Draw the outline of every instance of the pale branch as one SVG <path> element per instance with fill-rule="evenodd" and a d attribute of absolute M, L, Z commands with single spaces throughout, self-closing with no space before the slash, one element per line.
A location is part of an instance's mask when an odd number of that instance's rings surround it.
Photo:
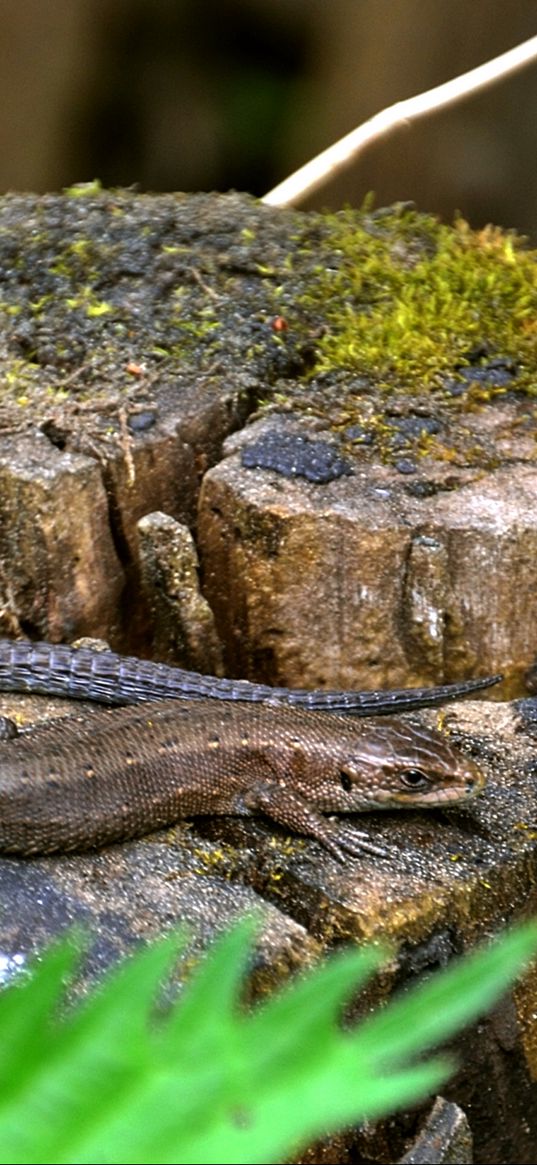
<path fill-rule="evenodd" d="M 383 110 L 330 146 L 267 193 L 261 201 L 267 205 L 283 207 L 297 204 L 341 171 L 349 166 L 368 145 L 386 133 L 433 111 L 455 103 L 519 70 L 537 58 L 537 35 L 503 54 L 453 79 L 425 92 L 399 102 Z"/>

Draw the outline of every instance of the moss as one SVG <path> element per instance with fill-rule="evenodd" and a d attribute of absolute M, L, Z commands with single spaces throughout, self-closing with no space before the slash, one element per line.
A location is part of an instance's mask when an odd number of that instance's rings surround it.
<path fill-rule="evenodd" d="M 451 375 L 473 360 L 476 348 L 488 359 L 493 355 L 516 363 L 516 380 L 510 386 L 535 394 L 535 374 L 537 366 L 537 253 L 524 248 L 524 240 L 492 226 L 475 232 L 461 219 L 452 228 L 408 208 L 372 214 L 347 211 L 328 219 L 325 242 L 332 257 L 312 271 L 308 291 L 299 300 L 303 309 L 324 311 L 326 330 L 319 342 L 312 375 L 342 368 L 372 378 L 382 387 L 404 386 L 411 389 L 442 385 L 445 374 Z M 500 384 L 479 390 L 481 401 L 505 390 Z"/>
<path fill-rule="evenodd" d="M 411 451 L 414 459 L 489 464 L 495 450 L 482 448 L 471 416 L 517 393 L 525 405 L 508 424 L 519 426 L 520 445 L 533 424 L 528 397 L 535 394 L 537 299 L 536 257 L 514 235 L 491 228 L 475 233 L 463 222 L 450 228 L 405 206 L 327 215 L 272 211 L 240 196 L 139 196 L 127 191 L 103 191 L 91 184 L 70 189 L 65 196 L 6 196 L 0 200 L 0 270 L 4 273 L 0 317 L 1 408 L 19 410 L 32 403 L 36 423 L 65 400 L 77 416 L 102 413 L 105 399 L 142 400 L 162 383 L 194 381 L 201 372 L 228 379 L 245 370 L 264 406 L 319 417 L 363 460 L 373 456 L 389 459 Z M 124 371 L 130 359 L 145 371 L 136 381 Z M 487 362 L 504 361 L 502 375 L 486 376 Z M 453 435 L 451 420 L 462 417 L 468 432 Z M 64 428 L 74 423 L 66 410 Z"/>
<path fill-rule="evenodd" d="M 102 185 L 99 179 L 94 179 L 93 181 L 76 183 L 65 189 L 65 194 L 70 197 L 75 198 L 92 198 L 102 192 Z"/>

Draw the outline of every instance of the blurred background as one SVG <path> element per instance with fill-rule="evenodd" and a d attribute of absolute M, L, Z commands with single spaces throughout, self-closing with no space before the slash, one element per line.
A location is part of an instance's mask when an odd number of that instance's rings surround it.
<path fill-rule="evenodd" d="M 0 191 L 49 191 L 98 177 L 105 186 L 134 185 L 143 191 L 243 189 L 259 196 L 316 153 L 384 107 L 443 82 L 537 34 L 537 0 L 271 0 L 46 0 L 2 0 L 0 91 Z M 397 131 L 368 149 L 352 169 L 303 204 L 318 208 L 360 204 L 371 190 L 377 205 L 408 199 L 450 221 L 458 209 L 476 227 L 488 222 L 516 228 L 537 243 L 537 64 L 456 106 Z"/>

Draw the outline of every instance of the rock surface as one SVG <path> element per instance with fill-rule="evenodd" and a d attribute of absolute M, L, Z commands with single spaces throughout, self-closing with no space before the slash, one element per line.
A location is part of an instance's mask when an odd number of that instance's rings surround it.
<path fill-rule="evenodd" d="M 472 674 L 506 673 L 506 683 L 494 695 L 520 692 L 535 649 L 537 620 L 537 594 L 531 565 L 537 561 L 537 469 L 527 464 L 499 468 L 485 475 L 469 471 L 434 478 L 434 489 L 423 497 L 408 489 L 407 479 L 390 466 L 354 460 L 352 475 L 346 472 L 323 484 L 277 468 L 245 466 L 244 455 L 265 434 L 309 443 L 310 447 L 327 444 L 308 423 L 277 417 L 258 421 L 226 441 L 227 456 L 205 475 L 200 502 L 199 539 L 205 571 L 205 591 L 216 616 L 232 674 L 293 686 L 378 688 L 433 683 L 443 676 L 451 680 Z"/>
<path fill-rule="evenodd" d="M 537 304 L 535 261 L 498 232 L 447 231 L 407 207 L 339 218 L 272 210 L 240 195 L 146 196 L 79 187 L 59 196 L 5 196 L 0 202 L 0 472 L 0 625 L 6 632 L 69 640 L 85 634 L 105 635 L 120 650 L 150 652 L 155 644 L 148 608 L 141 595 L 138 522 L 157 510 L 199 532 L 205 592 L 214 608 L 228 668 L 235 674 L 297 684 L 366 685 L 438 682 L 486 671 L 504 671 L 503 697 L 524 694 L 524 678 L 537 653 L 536 599 L 532 566 L 536 554 L 537 421 L 533 387 L 537 366 L 528 320 Z M 267 416 L 243 428 L 260 402 Z M 224 439 L 242 427 L 227 447 L 229 456 L 220 462 Z M 422 315 L 411 308 L 425 287 Z"/>
<path fill-rule="evenodd" d="M 68 641 L 83 635 L 106 637 L 115 649 L 167 658 L 183 646 L 182 665 L 274 682 L 303 687 L 399 687 L 504 671 L 503 699 L 523 695 L 537 652 L 537 493 L 535 384 L 537 357 L 530 346 L 537 299 L 531 256 L 519 264 L 500 234 L 461 232 L 456 246 L 476 256 L 476 271 L 451 267 L 445 280 L 433 265 L 443 246 L 430 221 L 403 207 L 344 219 L 270 210 L 241 195 L 148 196 L 78 188 L 59 196 L 6 196 L 0 202 L 0 631 Z M 122 953 L 185 919 L 191 922 L 194 954 L 239 914 L 256 906 L 265 920 L 252 987 L 259 993 L 340 942 L 391 937 L 397 954 L 366 1006 L 535 909 L 535 706 L 530 701 L 462 704 L 445 712 L 444 723 L 487 768 L 490 784 L 470 808 L 443 814 L 372 815 L 367 827 L 393 851 L 387 862 L 360 861 L 343 868 L 316 846 L 256 820 L 209 818 L 96 854 L 25 862 L 1 859 L 0 881 L 2 973 L 7 976 L 76 919 L 90 925 L 95 941 L 79 991 Z M 469 1115 L 478 1161 L 530 1160 L 536 1132 L 535 985 L 530 977 L 465 1046 L 465 1068 L 452 1093 Z M 397 1125 L 361 1134 L 364 1159 L 401 1156 L 412 1132 L 403 1116 Z M 425 302 L 415 333 L 400 331 L 420 279 L 440 306 L 432 324 Z M 1 701 L 23 721 L 70 710 L 61 701 Z M 198 541 L 200 573 L 189 535 Z"/>
<path fill-rule="evenodd" d="M 245 911 L 258 910 L 264 921 L 251 987 L 260 995 L 292 971 L 311 963 L 326 946 L 390 938 L 397 953 L 360 1006 L 361 1011 L 384 1000 L 391 991 L 442 966 L 480 940 L 533 909 L 537 873 L 536 707 L 532 699 L 518 705 L 471 702 L 454 705 L 444 715 L 444 727 L 459 745 L 479 757 L 490 778 L 483 795 L 465 808 L 425 813 L 380 813 L 359 817 L 355 823 L 391 849 L 389 858 L 352 861 L 344 867 L 318 846 L 256 819 L 208 817 L 93 854 L 28 860 L 2 859 L 0 884 L 1 964 L 4 977 L 19 972 L 28 956 L 75 922 L 90 927 L 94 942 L 78 992 L 132 946 L 186 921 L 193 935 L 187 965 L 219 931 Z M 528 1160 L 537 1127 L 535 1092 L 535 982 L 531 975 L 460 1045 L 463 1068 L 449 1094 L 469 1113 L 479 1161 Z M 13 697 L 2 700 L 2 710 L 24 717 L 66 712 L 65 702 Z M 391 1161 L 409 1135 L 404 1117 L 364 1136 L 363 1149 L 389 1140 Z M 505 1118 L 500 1128 L 491 1111 L 501 1097 Z M 433 724 L 438 714 L 420 714 Z M 495 1064 L 494 1078 L 489 1077 L 491 1057 Z"/>

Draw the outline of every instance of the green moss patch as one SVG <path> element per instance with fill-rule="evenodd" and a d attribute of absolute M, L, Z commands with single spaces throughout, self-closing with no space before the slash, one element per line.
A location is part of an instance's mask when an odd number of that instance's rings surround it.
<path fill-rule="evenodd" d="M 514 364 L 516 388 L 536 394 L 537 343 L 537 253 L 525 248 L 523 239 L 492 226 L 475 232 L 461 219 L 451 228 L 415 211 L 396 209 L 374 215 L 346 212 L 331 219 L 330 242 L 333 247 L 333 265 L 319 267 L 302 302 L 307 308 L 322 304 L 327 330 L 319 342 L 315 373 L 342 368 L 371 377 L 385 387 L 404 386 L 411 389 L 442 385 L 445 375 L 457 375 L 461 367 L 475 361 L 476 349 L 484 361 L 496 356 Z M 490 394 L 503 390 L 499 385 L 490 387 Z"/>

